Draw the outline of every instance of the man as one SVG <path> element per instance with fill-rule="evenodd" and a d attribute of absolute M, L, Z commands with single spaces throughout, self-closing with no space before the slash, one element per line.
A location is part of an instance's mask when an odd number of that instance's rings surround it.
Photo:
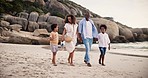
<path fill-rule="evenodd" d="M 97 38 L 98 32 L 95 25 L 94 26 L 94 22 L 90 19 L 90 13 L 88 12 L 85 13 L 85 18 L 82 19 L 79 23 L 78 31 L 79 35 L 78 39 L 79 41 L 83 41 L 84 45 L 85 45 L 86 51 L 84 59 L 84 62 L 88 65 L 86 66 L 91 67 L 89 53 L 91 49 L 91 46 L 93 42 L 93 38 Z"/>

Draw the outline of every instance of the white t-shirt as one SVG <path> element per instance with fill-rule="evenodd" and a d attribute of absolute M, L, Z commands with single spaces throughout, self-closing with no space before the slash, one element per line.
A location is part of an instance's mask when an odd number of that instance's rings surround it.
<path fill-rule="evenodd" d="M 93 38 L 92 35 L 92 25 L 90 21 L 86 21 L 86 38 Z"/>
<path fill-rule="evenodd" d="M 104 33 L 99 33 L 98 36 L 99 47 L 108 47 L 108 45 L 110 42 L 110 40 L 108 34 L 106 33 L 102 34 Z"/>

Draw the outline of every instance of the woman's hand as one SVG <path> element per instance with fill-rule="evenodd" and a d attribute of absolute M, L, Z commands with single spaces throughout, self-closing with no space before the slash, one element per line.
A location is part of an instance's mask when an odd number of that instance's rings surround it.
<path fill-rule="evenodd" d="M 64 35 L 62 35 L 61 40 L 63 43 L 64 39 Z"/>

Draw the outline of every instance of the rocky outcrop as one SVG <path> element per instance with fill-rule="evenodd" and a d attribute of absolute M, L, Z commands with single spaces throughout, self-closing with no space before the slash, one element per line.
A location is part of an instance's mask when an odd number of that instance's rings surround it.
<path fill-rule="evenodd" d="M 23 30 L 27 30 L 28 20 L 24 18 L 16 17 L 8 15 L 7 14 L 4 18 L 4 20 L 10 23 L 11 24 L 20 24 L 21 25 Z"/>
<path fill-rule="evenodd" d="M 124 36 L 125 36 L 125 38 L 129 41 L 134 41 L 134 37 L 132 31 L 129 29 L 125 27 L 119 26 L 119 35 Z"/>
<path fill-rule="evenodd" d="M 98 32 L 100 32 L 99 28 L 101 24 L 103 24 L 107 25 L 107 32 L 112 42 L 120 42 L 139 41 L 148 41 L 148 28 L 131 28 L 121 24 L 122 23 L 116 22 L 114 21 L 112 17 L 101 17 L 98 15 L 79 5 L 73 2 L 68 0 L 23 0 L 23 1 L 19 1 L 23 6 L 24 8 L 23 2 L 24 1 L 24 3 L 28 3 L 30 7 L 27 10 L 28 6 L 23 12 L 17 13 L 16 12 L 15 13 L 16 9 L 13 14 L 13 12 L 9 13 L 17 16 L 6 15 L 3 17 L 4 16 L 0 16 L 4 18 L 0 23 L 0 42 L 22 43 L 27 44 L 49 44 L 49 40 L 46 39 L 46 37 L 50 35 L 34 36 L 33 33 L 36 30 L 46 30 L 49 32 L 51 32 L 51 24 L 58 24 L 59 28 L 59 34 L 63 34 L 62 33 L 64 28 L 64 19 L 67 14 L 72 14 L 78 17 L 77 20 L 77 24 L 82 18 L 86 10 L 89 11 L 92 18 L 98 30 Z M 6 0 L 10 2 L 15 1 L 13 0 Z M 32 9 L 36 11 L 36 12 L 29 11 Z M 49 13 L 45 14 L 43 14 L 47 12 Z M 42 13 L 42 14 L 40 13 L 41 11 Z M 27 34 L 30 33 L 32 34 Z M 60 36 L 61 39 L 61 35 Z"/>
<path fill-rule="evenodd" d="M 114 43 L 125 43 L 129 42 L 126 38 L 125 36 L 117 36 L 111 41 Z"/>

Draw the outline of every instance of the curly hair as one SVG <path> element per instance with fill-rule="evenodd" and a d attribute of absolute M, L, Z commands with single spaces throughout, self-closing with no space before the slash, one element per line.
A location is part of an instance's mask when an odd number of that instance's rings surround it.
<path fill-rule="evenodd" d="M 54 31 L 54 30 L 57 26 L 57 24 L 52 24 L 51 26 L 51 30 Z"/>
<path fill-rule="evenodd" d="M 103 28 L 104 26 L 105 30 L 107 30 L 107 26 L 104 24 L 103 24 L 100 26 L 100 30 L 102 26 Z"/>
<path fill-rule="evenodd" d="M 70 23 L 68 20 L 68 17 L 72 17 L 71 18 L 71 24 L 75 24 L 76 23 L 76 19 L 75 16 L 70 14 L 71 15 L 67 15 L 65 19 L 65 23 Z"/>

